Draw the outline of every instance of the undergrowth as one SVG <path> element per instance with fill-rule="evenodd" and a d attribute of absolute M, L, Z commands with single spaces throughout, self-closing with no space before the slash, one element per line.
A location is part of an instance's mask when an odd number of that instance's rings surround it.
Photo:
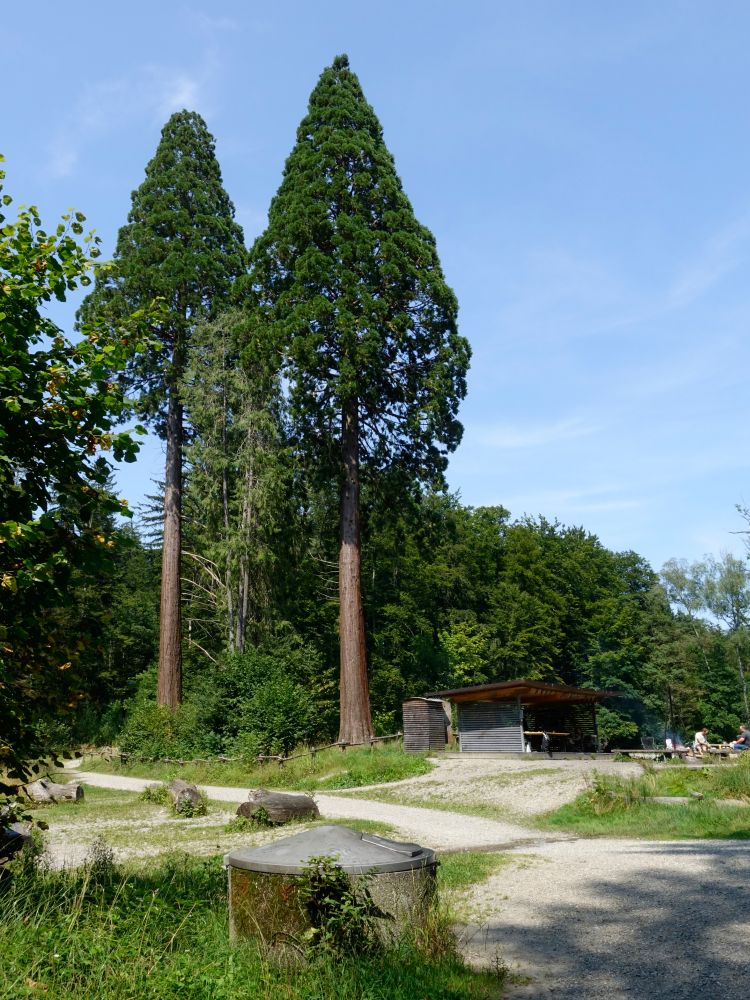
<path fill-rule="evenodd" d="M 187 1000 L 324 1000 L 413 1000 L 424 996 L 436 1000 L 484 1000 L 502 995 L 502 977 L 477 973 L 466 967 L 451 948 L 431 946 L 430 926 L 391 945 L 378 953 L 355 956 L 318 949 L 301 968 L 281 968 L 268 961 L 252 941 L 229 945 L 227 922 L 226 875 L 218 858 L 202 861 L 176 855 L 144 869 L 129 869 L 116 865 L 104 845 L 99 845 L 87 864 L 77 870 L 50 871 L 32 861 L 15 863 L 13 875 L 0 889 L 0 1000 L 29 1000 L 43 996 L 53 1000 Z"/>

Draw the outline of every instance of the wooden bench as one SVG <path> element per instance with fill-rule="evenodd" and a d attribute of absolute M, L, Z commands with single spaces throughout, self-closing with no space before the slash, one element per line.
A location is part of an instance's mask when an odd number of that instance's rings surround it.
<path fill-rule="evenodd" d="M 692 752 L 689 748 L 679 749 L 656 748 L 650 749 L 620 749 L 612 748 L 611 753 L 620 755 L 636 759 L 641 758 L 655 760 L 662 760 L 676 757 L 683 758 L 688 756 L 692 756 Z"/>

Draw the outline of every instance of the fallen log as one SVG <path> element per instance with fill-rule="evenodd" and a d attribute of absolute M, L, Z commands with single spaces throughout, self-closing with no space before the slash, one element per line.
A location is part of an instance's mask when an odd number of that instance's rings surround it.
<path fill-rule="evenodd" d="M 277 824 L 282 824 L 294 819 L 319 818 L 320 814 L 317 806 L 311 796 L 303 793 L 295 793 L 272 791 L 261 789 L 250 790 L 247 801 L 240 804 L 236 814 L 245 818 Z"/>
<path fill-rule="evenodd" d="M 42 803 L 57 803 L 63 801 L 81 801 L 84 797 L 84 791 L 81 785 L 76 782 L 70 782 L 66 784 L 58 784 L 46 778 L 41 778 L 26 785 L 25 790 L 26 794 L 33 802 Z"/>
<path fill-rule="evenodd" d="M 191 815 L 204 810 L 203 799 L 200 792 L 196 786 L 181 779 L 173 779 L 167 787 L 176 813 L 187 813 Z"/>

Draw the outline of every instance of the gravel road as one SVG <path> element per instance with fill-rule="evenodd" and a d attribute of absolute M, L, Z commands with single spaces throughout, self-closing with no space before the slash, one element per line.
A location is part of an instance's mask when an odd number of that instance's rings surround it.
<path fill-rule="evenodd" d="M 575 797 L 593 769 L 638 774 L 638 765 L 579 761 L 545 762 L 543 770 L 525 761 L 500 761 L 496 759 L 442 760 L 434 773 L 383 787 L 409 801 L 440 800 L 444 809 L 377 801 L 378 786 L 367 789 L 369 798 L 316 794 L 321 814 L 332 818 L 366 818 L 387 821 L 403 838 L 442 850 L 493 848 L 511 853 L 513 861 L 468 894 L 467 907 L 474 921 L 460 936 L 467 957 L 481 965 L 499 960 L 530 981 L 509 987 L 508 1000 L 553 996 L 556 1000 L 622 1000 L 638 996 L 654 1000 L 746 1000 L 750 986 L 750 935 L 747 918 L 750 896 L 750 842 L 732 841 L 645 842 L 627 839 L 579 839 L 545 834 L 523 824 L 529 817 Z M 507 823 L 445 811 L 445 804 L 458 798 L 472 802 L 477 794 L 509 813 Z M 133 778 L 79 772 L 77 779 L 95 785 L 140 790 L 150 782 Z M 204 789 L 211 799 L 237 803 L 246 797 L 246 790 L 209 786 Z"/>

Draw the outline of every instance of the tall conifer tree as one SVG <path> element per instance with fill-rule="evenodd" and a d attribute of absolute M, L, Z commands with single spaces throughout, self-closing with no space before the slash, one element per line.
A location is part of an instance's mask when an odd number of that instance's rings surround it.
<path fill-rule="evenodd" d="M 233 281 L 246 270 L 246 254 L 241 227 L 234 221 L 234 207 L 223 187 L 220 168 L 214 152 L 214 140 L 199 114 L 184 110 L 173 115 L 165 125 L 154 157 L 147 166 L 145 180 L 133 194 L 128 222 L 119 232 L 112 270 L 103 272 L 82 310 L 83 315 L 102 315 L 117 323 L 118 318 L 159 298 L 164 305 L 163 316 L 153 332 L 163 348 L 135 358 L 126 375 L 130 389 L 138 394 L 139 409 L 166 442 L 166 452 L 159 661 L 157 702 L 174 709 L 181 701 L 181 591 L 180 580 L 182 464 L 185 419 L 179 385 L 185 369 L 191 334 L 197 323 L 213 316 L 227 303 Z"/>
<path fill-rule="evenodd" d="M 286 163 L 282 184 L 271 205 L 268 227 L 251 252 L 254 288 L 268 322 L 286 356 L 293 417 L 302 448 L 337 470 L 341 485 L 339 571 L 341 689 L 340 739 L 358 743 L 372 736 L 360 575 L 360 476 L 397 469 L 412 481 L 432 482 L 441 477 L 447 454 L 458 445 L 462 429 L 455 415 L 463 395 L 470 351 L 456 327 L 457 303 L 443 276 L 433 235 L 416 220 L 382 136 L 382 129 L 344 55 L 323 73 L 311 96 L 308 113 L 299 126 L 296 144 Z"/>

